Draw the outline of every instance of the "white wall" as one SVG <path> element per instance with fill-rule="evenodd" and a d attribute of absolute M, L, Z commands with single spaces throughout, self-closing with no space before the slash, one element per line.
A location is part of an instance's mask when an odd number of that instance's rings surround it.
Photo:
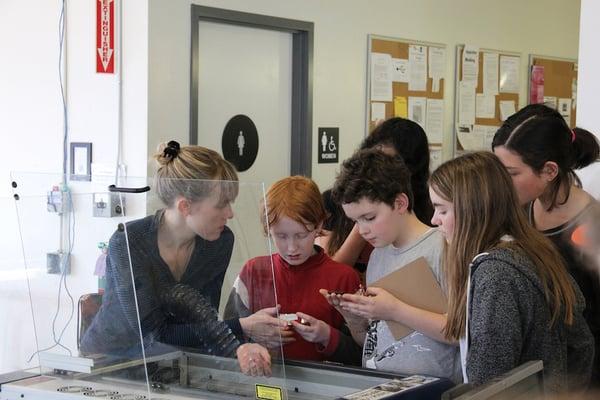
<path fill-rule="evenodd" d="M 445 133 L 446 148 L 450 149 L 454 99 L 454 60 L 455 46 L 466 42 L 485 48 L 522 52 L 521 79 L 521 105 L 525 105 L 527 85 L 526 75 L 529 53 L 544 54 L 560 57 L 577 58 L 579 1 L 541 0 L 524 1 L 516 0 L 495 1 L 459 0 L 450 1 L 428 0 L 417 1 L 381 0 L 376 1 L 320 0 L 197 0 L 196 4 L 315 22 L 314 50 L 313 137 L 318 126 L 340 126 L 340 159 L 348 157 L 364 135 L 367 37 L 368 33 L 447 44 L 448 49 L 446 94 Z M 190 0 L 150 0 L 149 40 L 151 44 L 149 55 L 149 150 L 153 150 L 157 143 L 172 135 L 187 143 L 189 114 Z M 316 164 L 316 151 L 313 155 L 313 177 L 323 189 L 331 184 L 338 168 L 336 164 Z"/>
<path fill-rule="evenodd" d="M 600 115 L 598 111 L 598 93 L 600 93 L 600 81 L 598 73 L 600 69 L 600 54 L 598 50 L 598 37 L 600 37 L 600 29 L 598 25 L 598 18 L 600 14 L 600 2 L 593 0 L 582 0 L 581 7 L 578 77 L 578 95 L 577 126 L 587 129 L 600 136 Z M 600 164 L 596 163 L 591 166 L 581 170 L 579 174 L 584 188 L 598 199 L 600 199 Z"/>
<path fill-rule="evenodd" d="M 21 164 L 21 169 L 34 170 L 46 169 L 54 166 L 57 171 L 60 167 L 60 149 L 57 145 L 55 151 L 47 151 L 59 142 L 60 130 L 60 106 L 58 101 L 57 68 L 58 63 L 56 39 L 54 34 L 52 46 L 48 37 L 50 32 L 56 32 L 58 16 L 56 4 L 41 4 L 48 2 L 38 1 L 40 13 L 34 13 L 19 0 L 2 0 L 0 4 L 0 33 L 3 55 L 0 64 L 0 137 L 3 150 L 0 159 L 0 217 L 4 223 L 0 235 L 0 314 L 8 317 L 0 329 L 0 372 L 17 365 L 7 365 L 10 351 L 21 350 L 23 346 L 22 340 L 13 340 L 16 335 L 15 326 L 24 330 L 20 335 L 27 346 L 33 339 L 32 325 L 25 294 L 27 288 L 23 279 L 22 268 L 18 269 L 15 260 L 21 259 L 16 253 L 20 243 L 18 235 L 14 201 L 9 196 L 11 192 L 9 172 L 14 164 Z M 30 32 L 26 32 L 26 27 L 36 27 Z"/>
<path fill-rule="evenodd" d="M 11 170 L 61 173 L 62 165 L 62 105 L 60 100 L 58 62 L 59 51 L 58 38 L 58 24 L 61 0 L 34 0 L 27 4 L 17 0 L 1 0 L 0 5 L 0 32 L 2 39 L 3 61 L 0 65 L 0 134 L 5 148 L 0 159 L 0 196 L 11 193 L 7 175 Z M 95 1 L 67 1 L 67 74 L 66 79 L 69 113 L 70 141 L 93 142 L 94 162 L 111 165 L 116 162 L 118 81 L 116 75 L 95 74 Z M 124 66 L 123 70 L 125 161 L 130 167 L 129 175 L 145 176 L 146 156 L 138 150 L 146 147 L 147 111 L 147 2 L 142 0 L 129 0 L 124 2 Z"/>
<path fill-rule="evenodd" d="M 0 159 L 0 220 L 4 221 L 0 236 L 0 314 L 6 317 L 0 330 L 0 372 L 37 364 L 36 358 L 29 365 L 25 361 L 35 347 L 26 283 L 23 272 L 23 258 L 8 171 L 33 171 L 53 174 L 40 179 L 35 191 L 23 196 L 19 203 L 26 251 L 30 268 L 41 268 L 43 272 L 30 274 L 40 332 L 49 333 L 50 320 L 56 307 L 56 296 L 59 280 L 57 276 L 44 274 L 45 252 L 59 249 L 60 217 L 45 212 L 45 191 L 58 182 L 62 166 L 62 106 L 59 89 L 58 54 L 58 23 L 62 1 L 36 0 L 25 2 L 18 0 L 0 0 L 0 36 L 3 57 L 0 66 L 0 133 L 2 152 Z M 95 1 L 67 1 L 66 78 L 69 118 L 69 141 L 93 142 L 93 162 L 111 165 L 116 163 L 118 115 L 118 77 L 95 74 Z M 128 0 L 123 3 L 124 32 L 123 41 L 123 158 L 130 175 L 146 176 L 147 111 L 147 41 L 148 7 L 145 0 Z M 72 184 L 76 206 L 76 245 L 73 251 L 72 272 L 68 282 L 76 301 L 79 294 L 96 290 L 96 279 L 92 274 L 98 254 L 97 241 L 107 240 L 116 226 L 115 220 L 91 219 L 91 190 L 85 184 Z M 74 320 L 63 342 L 74 349 Z M 69 302 L 63 302 L 63 317 L 67 312 L 64 307 Z M 65 321 L 61 316 L 58 327 Z"/>

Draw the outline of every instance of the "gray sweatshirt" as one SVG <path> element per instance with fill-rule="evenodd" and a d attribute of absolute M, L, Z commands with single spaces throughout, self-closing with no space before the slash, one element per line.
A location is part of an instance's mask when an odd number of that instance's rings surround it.
<path fill-rule="evenodd" d="M 365 340 L 363 351 L 363 367 L 405 374 L 423 374 L 447 378 L 457 383 L 462 381 L 458 346 L 451 345 L 439 342 L 417 331 L 413 332 L 400 340 L 395 339 L 386 322 L 374 320 L 370 325 Z M 367 269 L 366 281 L 368 286 L 372 283 L 421 257 L 426 259 L 441 287 L 445 289 L 446 285 L 441 268 L 441 255 L 443 248 L 443 237 L 437 229 L 432 228 L 415 241 L 401 248 L 390 245 L 383 248 L 376 248 L 371 254 Z M 419 281 L 413 283 L 419 286 Z"/>
<path fill-rule="evenodd" d="M 531 261 L 519 252 L 509 249 L 494 249 L 475 258 L 471 265 L 468 309 L 467 342 L 466 354 L 466 374 L 470 383 L 481 384 L 525 362 L 532 360 L 542 360 L 544 365 L 545 388 L 551 392 L 582 389 L 589 382 L 594 354 L 594 344 L 592 335 L 582 315 L 585 301 L 576 283 L 572 281 L 576 293 L 577 303 L 573 311 L 574 322 L 570 326 L 563 323 L 564 317 L 560 315 L 551 327 L 551 310 L 546 300 L 542 283 Z"/>

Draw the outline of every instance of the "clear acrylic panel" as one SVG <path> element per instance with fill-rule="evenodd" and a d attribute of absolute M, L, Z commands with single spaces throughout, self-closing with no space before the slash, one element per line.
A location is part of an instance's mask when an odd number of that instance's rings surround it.
<path fill-rule="evenodd" d="M 55 174 L 12 173 L 13 208 L 16 219 L 13 235 L 20 240 L 11 253 L 11 258 L 19 259 L 18 267 L 25 279 L 18 281 L 27 297 L 27 311 L 20 315 L 22 321 L 21 330 L 27 348 L 15 350 L 16 355 L 22 358 L 22 369 L 28 369 L 46 377 L 61 391 L 92 390 L 89 381 L 99 379 L 102 373 L 117 374 L 125 365 L 136 366 L 143 371 L 144 360 L 133 351 L 126 353 L 84 353 L 81 348 L 82 335 L 101 306 L 103 297 L 99 290 L 99 283 L 104 273 L 103 263 L 104 257 L 103 246 L 119 224 L 136 217 L 136 210 L 144 210 L 144 206 L 132 200 L 126 217 L 124 199 L 109 194 L 105 182 L 84 182 L 72 181 Z M 126 338 L 111 337 L 112 331 L 108 328 L 104 334 L 106 340 L 122 340 L 131 343 L 133 348 L 141 348 L 137 318 Z M 122 300 L 135 302 L 131 296 Z M 147 391 L 148 384 L 144 383 L 142 391 Z M 10 296 L 8 292 L 2 291 L 2 296 Z"/>
<path fill-rule="evenodd" d="M 241 268 L 249 259 L 260 256 L 270 261 L 269 242 L 262 228 L 261 215 L 264 190 L 261 184 L 214 181 L 163 181 L 159 183 L 147 178 L 123 178 L 118 187 L 145 188 L 137 193 L 122 191 L 108 192 L 106 182 L 67 182 L 69 186 L 61 185 L 61 175 L 13 174 L 15 199 L 11 199 L 15 209 L 22 251 L 21 264 L 27 277 L 25 281 L 31 304 L 33 347 L 28 353 L 29 361 L 23 366 L 37 366 L 37 372 L 47 377 L 68 378 L 73 389 L 111 390 L 106 383 L 116 379 L 125 382 L 137 394 L 156 397 L 168 388 L 171 394 L 193 387 L 205 391 L 230 393 L 232 384 L 247 395 L 255 392 L 255 383 L 266 384 L 277 378 L 281 394 L 285 398 L 283 358 L 279 338 L 270 327 L 271 341 L 258 351 L 273 361 L 273 377 L 244 376 L 235 357 L 238 347 L 251 339 L 240 327 L 241 313 L 223 321 L 223 313 Z M 275 291 L 272 280 L 255 292 L 266 306 L 276 310 Z M 227 379 L 217 379 L 212 376 L 218 371 L 227 371 Z M 260 275 L 273 276 L 269 261 Z M 262 338 L 262 326 L 255 325 L 252 334 Z M 164 195 L 173 191 L 183 194 L 174 198 Z M 252 343 L 253 353 L 257 357 L 257 343 Z M 104 287 L 104 293 L 98 293 L 98 286 Z M 207 376 L 198 370 L 210 371 Z M 208 384 L 201 384 L 209 376 Z M 256 372 L 247 368 L 246 373 Z"/>
<path fill-rule="evenodd" d="M 398 388 L 414 390 L 420 385 L 428 395 L 444 391 L 451 382 L 438 378 L 408 377 L 406 383 L 396 383 L 397 375 L 349 367 L 284 360 L 280 327 L 268 322 L 280 321 L 270 242 L 262 225 L 264 185 L 221 181 L 182 181 L 158 182 L 145 178 L 120 179 L 118 187 L 143 188 L 136 193 L 106 190 L 112 180 L 96 182 L 63 181 L 61 175 L 13 174 L 15 198 L 0 198 L 0 206 L 14 210 L 13 235 L 1 243 L 4 247 L 0 261 L 0 305 L 8 318 L 1 331 L 7 338 L 1 357 L 3 371 L 27 370 L 43 376 L 2 385 L 2 393 L 11 398 L 26 395 L 30 399 L 103 397 L 113 399 L 227 399 L 238 398 L 291 399 L 323 399 L 352 398 L 353 393 L 391 382 Z M 271 360 L 271 376 L 259 376 L 260 357 Z M 257 311 L 270 309 L 268 318 L 256 319 Z M 184 193 L 174 199 L 163 196 L 170 192 Z"/>
<path fill-rule="evenodd" d="M 11 195 L 0 196 L 0 208 L 2 215 L 2 222 L 3 228 L 0 232 L 0 314 L 4 320 L 0 325 L 0 374 L 8 373 L 17 370 L 28 369 L 37 364 L 28 363 L 26 355 L 34 353 L 36 349 L 30 302 L 28 294 L 28 283 L 24 266 L 20 240 L 18 233 L 18 222 L 15 210 L 15 202 Z M 31 276 L 39 271 L 30 271 Z"/>
<path fill-rule="evenodd" d="M 171 379 L 165 378 L 174 362 L 148 363 L 148 374 L 152 385 L 168 385 L 171 394 L 182 394 L 191 389 L 198 393 L 220 393 L 225 396 L 254 397 L 257 388 L 276 391 L 282 398 L 286 398 L 284 361 L 279 330 L 265 323 L 245 324 L 242 320 L 249 315 L 249 298 L 260 298 L 264 307 L 272 310 L 272 319 L 278 321 L 269 242 L 262 224 L 264 189 L 262 184 L 221 181 L 161 179 L 149 181 L 150 190 L 146 194 L 149 217 L 124 226 L 123 236 L 132 265 L 146 359 L 177 355 L 177 371 Z M 267 261 L 251 271 L 252 275 L 266 278 L 242 289 L 240 275 L 247 261 L 258 257 Z M 260 361 L 271 359 L 271 377 L 259 376 Z"/>

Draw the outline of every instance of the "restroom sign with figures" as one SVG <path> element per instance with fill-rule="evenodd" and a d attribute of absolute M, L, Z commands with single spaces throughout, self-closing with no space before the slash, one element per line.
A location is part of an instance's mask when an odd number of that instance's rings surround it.
<path fill-rule="evenodd" d="M 318 128 L 318 136 L 317 140 L 318 146 L 318 163 L 338 163 L 339 145 L 339 128 L 335 127 L 336 128 Z"/>

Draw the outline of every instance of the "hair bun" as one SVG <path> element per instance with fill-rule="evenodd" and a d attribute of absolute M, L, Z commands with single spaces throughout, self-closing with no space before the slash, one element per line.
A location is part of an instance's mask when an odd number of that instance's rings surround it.
<path fill-rule="evenodd" d="M 180 145 L 177 141 L 171 140 L 166 145 L 163 149 L 162 152 L 163 157 L 167 158 L 171 160 L 175 158 L 176 158 L 180 151 Z"/>

